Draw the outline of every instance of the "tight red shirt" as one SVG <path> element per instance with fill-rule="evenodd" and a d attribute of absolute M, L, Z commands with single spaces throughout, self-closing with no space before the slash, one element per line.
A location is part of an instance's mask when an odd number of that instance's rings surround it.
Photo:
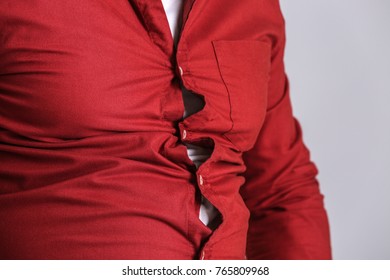
<path fill-rule="evenodd" d="M 288 85 L 283 64 L 285 37 L 284 21 L 277 0 L 190 0 L 185 2 L 181 37 L 175 49 L 161 1 L 134 0 L 102 1 L 53 1 L 45 0 L 23 1 L 1 0 L 0 8 L 0 258 L 6 259 L 327 259 L 331 257 L 328 224 L 322 196 L 315 178 L 317 171 L 302 140 L 301 129 L 292 114 Z M 221 212 L 222 222 L 214 232 L 199 222 L 198 215 L 201 193 Z M 184 120 L 180 83 L 204 99 L 205 105 L 202 110 Z M 197 169 L 188 157 L 183 142 L 214 148 L 211 157 Z"/>

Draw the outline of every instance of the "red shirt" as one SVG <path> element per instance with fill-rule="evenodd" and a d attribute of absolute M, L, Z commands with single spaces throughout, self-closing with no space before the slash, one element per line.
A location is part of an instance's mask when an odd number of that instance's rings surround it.
<path fill-rule="evenodd" d="M 277 0 L 207 0 L 185 1 L 181 38 L 175 50 L 161 1 L 132 0 L 104 1 L 0 1 L 0 258 L 48 258 L 129 259 L 134 258 L 277 259 L 327 259 L 331 257 L 328 224 L 322 196 L 315 178 L 317 171 L 303 142 L 299 124 L 293 117 L 284 67 L 285 27 Z M 200 192 L 221 212 L 222 222 L 213 233 L 198 220 Z M 202 96 L 206 104 L 201 111 L 183 120 L 183 102 L 181 98 L 180 81 L 188 89 Z M 210 158 L 197 170 L 189 158 L 182 141 L 214 148 Z M 188 252 L 188 256 L 175 254 L 180 250 Z"/>

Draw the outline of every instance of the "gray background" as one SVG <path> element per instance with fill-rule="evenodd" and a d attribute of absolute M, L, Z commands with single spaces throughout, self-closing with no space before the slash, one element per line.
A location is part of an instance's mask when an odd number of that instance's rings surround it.
<path fill-rule="evenodd" d="M 291 93 L 294 110 L 303 127 L 305 141 L 320 171 L 319 179 L 331 225 L 333 255 L 334 259 L 390 259 L 390 90 L 390 0 L 281 0 L 282 9 L 286 20 L 287 40 L 285 63 L 291 86 Z"/>

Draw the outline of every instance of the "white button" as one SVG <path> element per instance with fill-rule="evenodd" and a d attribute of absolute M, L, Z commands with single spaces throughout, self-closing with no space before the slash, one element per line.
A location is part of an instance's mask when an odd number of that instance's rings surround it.
<path fill-rule="evenodd" d="M 204 184 L 204 181 L 202 175 L 199 175 L 199 184 L 202 185 Z"/>
<path fill-rule="evenodd" d="M 179 65 L 178 69 L 179 67 L 179 72 L 182 77 L 183 73 L 183 70 Z"/>
<path fill-rule="evenodd" d="M 185 130 L 183 130 L 182 137 L 182 139 L 186 139 L 187 133 L 187 131 Z"/>

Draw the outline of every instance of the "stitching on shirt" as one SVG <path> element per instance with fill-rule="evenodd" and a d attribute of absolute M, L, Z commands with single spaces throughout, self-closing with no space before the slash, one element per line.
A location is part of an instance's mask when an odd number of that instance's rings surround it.
<path fill-rule="evenodd" d="M 230 107 L 229 117 L 231 121 L 231 125 L 230 129 L 223 133 L 223 137 L 225 137 L 228 141 L 232 143 L 236 149 L 240 151 L 241 149 L 240 150 L 237 146 L 226 134 L 232 131 L 234 127 L 234 122 L 232 116 L 232 110 L 231 94 L 229 90 L 226 82 L 222 74 L 221 67 L 219 59 L 218 61 L 217 48 L 216 41 L 212 41 L 212 45 L 213 47 L 214 53 L 217 63 L 219 73 L 225 87 L 228 94 L 229 105 Z"/>
<path fill-rule="evenodd" d="M 217 48 L 218 48 L 214 42 L 216 41 L 213 41 L 212 43 L 215 57 L 217 62 L 219 73 L 228 94 L 229 104 L 230 108 L 230 112 L 229 116 L 232 124 L 230 129 L 224 133 L 227 133 L 233 130 L 234 124 L 232 116 L 232 107 L 231 98 L 231 94 L 229 90 L 226 82 L 222 74 L 221 68 L 221 64 L 218 58 L 217 52 Z"/>

